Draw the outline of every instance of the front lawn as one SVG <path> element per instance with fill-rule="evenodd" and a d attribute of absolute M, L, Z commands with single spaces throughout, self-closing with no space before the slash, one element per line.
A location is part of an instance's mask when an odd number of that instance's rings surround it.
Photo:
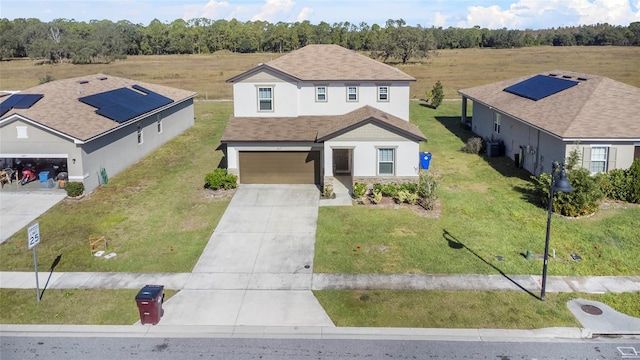
<path fill-rule="evenodd" d="M 360 207 L 320 207 L 319 212 L 314 269 L 317 273 L 463 273 L 494 274 L 500 271 L 509 274 L 541 274 L 542 260 L 527 261 L 524 256 L 529 249 L 534 255 L 543 253 L 546 224 L 546 210 L 529 200 L 529 173 L 515 167 L 509 158 L 488 158 L 459 151 L 471 133 L 459 127 L 460 102 L 445 102 L 435 111 L 412 101 L 411 117 L 430 141 L 421 145 L 421 151 L 429 151 L 433 155 L 429 169 L 438 179 L 438 195 L 441 207 L 440 218 L 427 218 L 419 216 L 409 210 L 380 209 Z M 553 216 L 550 245 L 557 255 L 549 264 L 549 275 L 640 275 L 640 231 L 640 207 L 620 204 L 606 209 L 601 209 L 592 217 L 580 219 L 568 219 L 558 216 Z M 582 261 L 572 261 L 570 254 L 580 254 Z"/>
<path fill-rule="evenodd" d="M 41 242 L 37 247 L 38 259 L 41 267 L 48 267 L 59 254 L 63 256 L 55 271 L 124 272 L 190 272 L 197 261 L 228 204 L 229 199 L 215 199 L 212 192 L 203 188 L 205 174 L 214 170 L 218 165 L 223 154 L 217 150 L 221 134 L 232 109 L 232 102 L 196 102 L 196 120 L 194 126 L 136 164 L 110 179 L 107 186 L 101 187 L 80 201 L 64 200 L 37 219 L 40 225 Z M 34 271 L 33 256 L 26 243 L 27 232 L 25 228 L 0 245 L 0 271 Z M 115 252 L 118 256 L 108 260 L 91 256 L 88 239 L 92 236 L 104 236 L 108 242 L 108 252 Z"/>

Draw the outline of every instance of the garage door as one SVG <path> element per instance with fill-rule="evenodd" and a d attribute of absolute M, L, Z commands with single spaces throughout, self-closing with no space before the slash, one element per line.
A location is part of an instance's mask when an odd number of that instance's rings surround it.
<path fill-rule="evenodd" d="M 306 152 L 239 152 L 239 159 L 240 182 L 247 184 L 320 184 L 320 151 L 308 151 Z"/>

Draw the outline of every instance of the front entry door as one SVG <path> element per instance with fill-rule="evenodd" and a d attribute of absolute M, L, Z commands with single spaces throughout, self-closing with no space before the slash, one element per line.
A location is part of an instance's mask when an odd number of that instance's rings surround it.
<path fill-rule="evenodd" d="M 351 153 L 350 149 L 333 149 L 333 158 L 334 174 L 349 174 L 351 171 Z"/>

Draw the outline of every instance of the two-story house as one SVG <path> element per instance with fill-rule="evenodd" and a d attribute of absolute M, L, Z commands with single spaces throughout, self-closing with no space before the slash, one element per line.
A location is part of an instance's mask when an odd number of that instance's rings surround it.
<path fill-rule="evenodd" d="M 229 120 L 222 137 L 228 171 L 238 175 L 240 183 L 307 183 L 330 186 L 338 175 L 353 181 L 372 183 L 379 182 L 416 180 L 419 172 L 419 143 L 427 140 L 421 131 L 409 121 L 409 86 L 415 79 L 400 70 L 336 45 L 309 45 L 267 63 L 259 65 L 226 81 L 233 84 L 234 114 Z"/>

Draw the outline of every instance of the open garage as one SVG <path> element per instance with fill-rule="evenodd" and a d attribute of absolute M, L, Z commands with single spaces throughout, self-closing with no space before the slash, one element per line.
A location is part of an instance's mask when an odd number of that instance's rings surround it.
<path fill-rule="evenodd" d="M 247 184 L 320 184 L 320 151 L 239 151 L 240 182 Z"/>

